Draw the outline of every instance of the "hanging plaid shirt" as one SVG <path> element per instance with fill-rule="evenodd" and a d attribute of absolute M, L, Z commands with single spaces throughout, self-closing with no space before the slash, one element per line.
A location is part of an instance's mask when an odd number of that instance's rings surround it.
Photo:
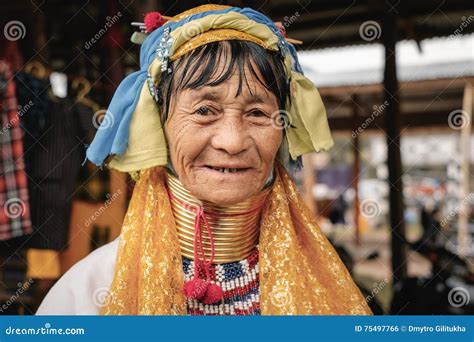
<path fill-rule="evenodd" d="M 17 106 L 17 101 L 15 95 L 15 86 L 9 66 L 0 60 L 0 113 L 2 125 L 0 135 L 0 241 L 22 236 L 32 232 L 32 228 L 30 217 L 28 200 L 27 177 L 24 169 L 22 131 L 20 125 L 20 116 L 19 112 L 22 113 L 23 108 Z"/>

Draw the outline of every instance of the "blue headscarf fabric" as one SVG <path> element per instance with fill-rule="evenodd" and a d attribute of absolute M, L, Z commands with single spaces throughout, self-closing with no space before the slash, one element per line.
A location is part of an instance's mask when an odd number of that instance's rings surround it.
<path fill-rule="evenodd" d="M 212 14 L 225 14 L 231 12 L 237 12 L 244 15 L 249 19 L 261 24 L 268 26 L 277 37 L 282 44 L 280 45 L 283 54 L 290 53 L 293 61 L 293 70 L 303 73 L 298 61 L 294 46 L 285 40 L 277 26 L 268 17 L 261 13 L 250 8 L 246 8 L 230 7 L 222 10 L 217 10 L 207 11 L 191 15 L 180 21 L 174 22 L 168 22 L 148 35 L 140 49 L 140 69 L 124 78 L 118 87 L 112 99 L 108 108 L 104 119 L 99 127 L 92 143 L 87 149 L 86 158 L 98 166 L 102 166 L 105 159 L 112 154 L 123 154 L 126 150 L 128 143 L 129 131 L 131 119 L 139 99 L 142 88 L 147 79 L 148 67 L 156 57 L 156 48 L 163 35 L 166 28 L 173 30 L 189 22 L 206 16 Z"/>

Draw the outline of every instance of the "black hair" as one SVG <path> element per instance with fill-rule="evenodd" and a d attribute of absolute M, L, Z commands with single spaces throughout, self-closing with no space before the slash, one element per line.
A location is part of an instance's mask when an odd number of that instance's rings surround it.
<path fill-rule="evenodd" d="M 176 95 L 178 91 L 186 89 L 195 89 L 205 86 L 216 86 L 228 80 L 233 74 L 236 69 L 239 73 L 239 86 L 236 94 L 237 98 L 242 90 L 244 80 L 248 86 L 248 82 L 245 67 L 247 67 L 253 77 L 277 98 L 279 109 L 284 111 L 288 100 L 290 89 L 283 58 L 279 51 L 270 51 L 253 42 L 240 40 L 231 40 L 214 42 L 199 47 L 170 63 L 171 73 L 165 72 L 161 75 L 157 88 L 157 101 L 162 123 L 167 121 L 171 96 Z M 222 58 L 226 66 L 217 76 L 217 68 Z"/>

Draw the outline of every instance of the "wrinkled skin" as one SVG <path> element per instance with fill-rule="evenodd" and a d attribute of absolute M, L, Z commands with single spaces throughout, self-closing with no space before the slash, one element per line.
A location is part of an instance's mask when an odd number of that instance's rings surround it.
<path fill-rule="evenodd" d="M 170 101 L 168 118 L 165 124 L 165 131 L 172 164 L 181 182 L 193 195 L 202 200 L 224 205 L 238 203 L 258 193 L 263 187 L 272 170 L 274 161 L 283 136 L 282 130 L 275 126 L 272 118 L 278 110 L 277 98 L 246 71 L 247 83 L 244 79 L 241 93 L 236 97 L 239 81 L 239 75 L 237 71 L 226 81 L 217 86 L 180 90 Z M 211 167 L 224 168 L 235 168 L 239 171 L 232 173 L 224 173 Z M 220 63 L 219 68 L 225 67 Z"/>

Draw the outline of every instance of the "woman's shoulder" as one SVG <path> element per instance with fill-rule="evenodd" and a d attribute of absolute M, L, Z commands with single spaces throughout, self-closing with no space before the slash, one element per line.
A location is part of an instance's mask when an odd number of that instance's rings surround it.
<path fill-rule="evenodd" d="M 77 263 L 63 275 L 51 289 L 41 304 L 36 314 L 39 315 L 97 315 L 101 306 L 107 295 L 113 278 L 117 253 L 118 249 L 119 237 L 111 242 L 99 248 Z"/>

